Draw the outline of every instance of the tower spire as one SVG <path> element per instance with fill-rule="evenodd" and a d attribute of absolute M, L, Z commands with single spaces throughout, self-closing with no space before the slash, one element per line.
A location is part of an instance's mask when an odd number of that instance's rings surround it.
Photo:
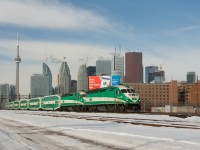
<path fill-rule="evenodd" d="M 17 33 L 17 46 L 19 46 L 19 33 Z"/>

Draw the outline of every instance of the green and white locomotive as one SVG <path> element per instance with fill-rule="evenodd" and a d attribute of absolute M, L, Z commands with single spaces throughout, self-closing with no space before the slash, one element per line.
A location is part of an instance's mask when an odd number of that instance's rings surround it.
<path fill-rule="evenodd" d="M 135 111 L 140 109 L 140 99 L 139 95 L 134 89 L 129 86 L 121 85 L 117 85 L 119 86 L 114 86 L 103 88 L 98 89 L 90 91 L 87 92 L 85 100 L 85 107 L 86 107 L 88 111 L 99 111 L 118 112 L 131 111 Z"/>

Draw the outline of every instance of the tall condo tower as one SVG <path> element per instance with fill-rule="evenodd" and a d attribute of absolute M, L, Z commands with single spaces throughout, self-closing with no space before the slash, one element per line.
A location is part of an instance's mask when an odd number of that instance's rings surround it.
<path fill-rule="evenodd" d="M 88 89 L 88 84 L 87 73 L 87 69 L 85 64 L 83 65 L 82 65 L 79 67 L 77 79 L 77 91 L 85 90 L 86 92 Z"/>
<path fill-rule="evenodd" d="M 51 71 L 49 67 L 46 63 L 43 63 L 43 74 L 44 76 L 48 76 L 49 78 L 49 95 L 53 94 L 52 88 L 53 90 L 52 85 L 52 75 Z"/>
<path fill-rule="evenodd" d="M 187 82 L 188 84 L 195 83 L 196 83 L 196 73 L 194 72 L 187 72 Z"/>
<path fill-rule="evenodd" d="M 142 56 L 142 52 L 126 52 L 125 55 L 125 71 L 126 79 L 126 83 L 139 83 L 143 82 L 143 73 Z"/>
<path fill-rule="evenodd" d="M 118 54 L 115 50 L 115 54 L 114 52 L 111 63 L 111 74 L 114 75 L 119 75 L 120 77 L 120 82 L 123 83 L 124 83 L 124 56 L 121 56 L 119 52 Z"/>
<path fill-rule="evenodd" d="M 6 84 L 1 84 L 0 82 L 0 107 L 4 107 L 6 104 L 7 103 L 9 102 L 10 92 L 9 84 L 5 83 Z"/>
<path fill-rule="evenodd" d="M 65 94 L 70 92 L 71 77 L 69 68 L 67 63 L 64 59 L 64 62 L 62 62 L 59 73 L 58 80 L 58 82 L 59 92 L 57 93 L 61 94 Z"/>
<path fill-rule="evenodd" d="M 145 67 L 145 83 L 163 83 L 165 80 L 165 72 L 163 70 L 159 70 L 158 67 L 159 66 L 149 66 Z"/>
<path fill-rule="evenodd" d="M 154 74 L 152 73 L 157 72 L 159 72 L 158 67 L 159 66 L 146 66 L 145 69 L 145 83 L 149 83 L 153 81 L 154 81 Z"/>
<path fill-rule="evenodd" d="M 19 37 L 17 34 L 17 57 L 15 58 L 16 68 L 16 99 L 19 100 L 20 99 L 19 88 L 19 63 L 21 62 L 21 58 L 19 56 Z"/>
<path fill-rule="evenodd" d="M 97 60 L 96 63 L 96 74 L 99 75 L 105 75 L 110 76 L 111 74 L 111 60 Z"/>
<path fill-rule="evenodd" d="M 50 90 L 49 81 L 49 76 L 48 76 L 41 74 L 33 74 L 30 79 L 30 85 L 31 85 L 30 87 L 31 91 L 30 89 L 30 94 L 31 98 L 39 97 L 44 96 L 50 95 L 49 94 L 49 88 Z"/>

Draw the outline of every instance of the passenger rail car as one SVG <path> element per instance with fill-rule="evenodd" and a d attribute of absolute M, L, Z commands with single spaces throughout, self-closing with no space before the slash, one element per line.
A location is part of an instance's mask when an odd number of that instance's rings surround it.
<path fill-rule="evenodd" d="M 20 101 L 14 101 L 13 105 L 15 106 L 12 108 L 16 109 L 20 109 Z"/>
<path fill-rule="evenodd" d="M 68 110 L 79 111 L 83 111 L 84 106 L 84 102 L 85 102 L 84 98 L 86 94 L 86 92 L 85 91 L 81 91 L 79 92 L 71 93 L 62 95 L 61 98 L 61 104 L 60 102 L 61 107 L 60 105 L 61 110 Z"/>
<path fill-rule="evenodd" d="M 60 96 L 58 95 L 52 95 L 50 96 L 46 96 L 42 98 L 41 99 L 41 107 L 39 107 L 43 110 L 58 110 L 60 107 Z"/>
<path fill-rule="evenodd" d="M 23 110 L 29 109 L 29 100 L 21 100 L 19 104 L 20 108 L 18 109 L 25 109 Z"/>
<path fill-rule="evenodd" d="M 41 110 L 42 109 L 41 106 L 41 98 L 40 97 L 38 98 L 33 98 L 29 100 L 29 107 L 26 109 L 35 110 Z"/>

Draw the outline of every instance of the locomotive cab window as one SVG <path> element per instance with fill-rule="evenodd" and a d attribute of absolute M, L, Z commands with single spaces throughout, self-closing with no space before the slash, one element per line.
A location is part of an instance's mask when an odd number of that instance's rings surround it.
<path fill-rule="evenodd" d="M 131 89 L 127 89 L 128 93 L 132 93 Z"/>
<path fill-rule="evenodd" d="M 136 93 L 137 92 L 133 89 L 131 89 L 132 93 Z"/>
<path fill-rule="evenodd" d="M 127 93 L 127 90 L 125 89 L 121 89 L 122 93 Z"/>

